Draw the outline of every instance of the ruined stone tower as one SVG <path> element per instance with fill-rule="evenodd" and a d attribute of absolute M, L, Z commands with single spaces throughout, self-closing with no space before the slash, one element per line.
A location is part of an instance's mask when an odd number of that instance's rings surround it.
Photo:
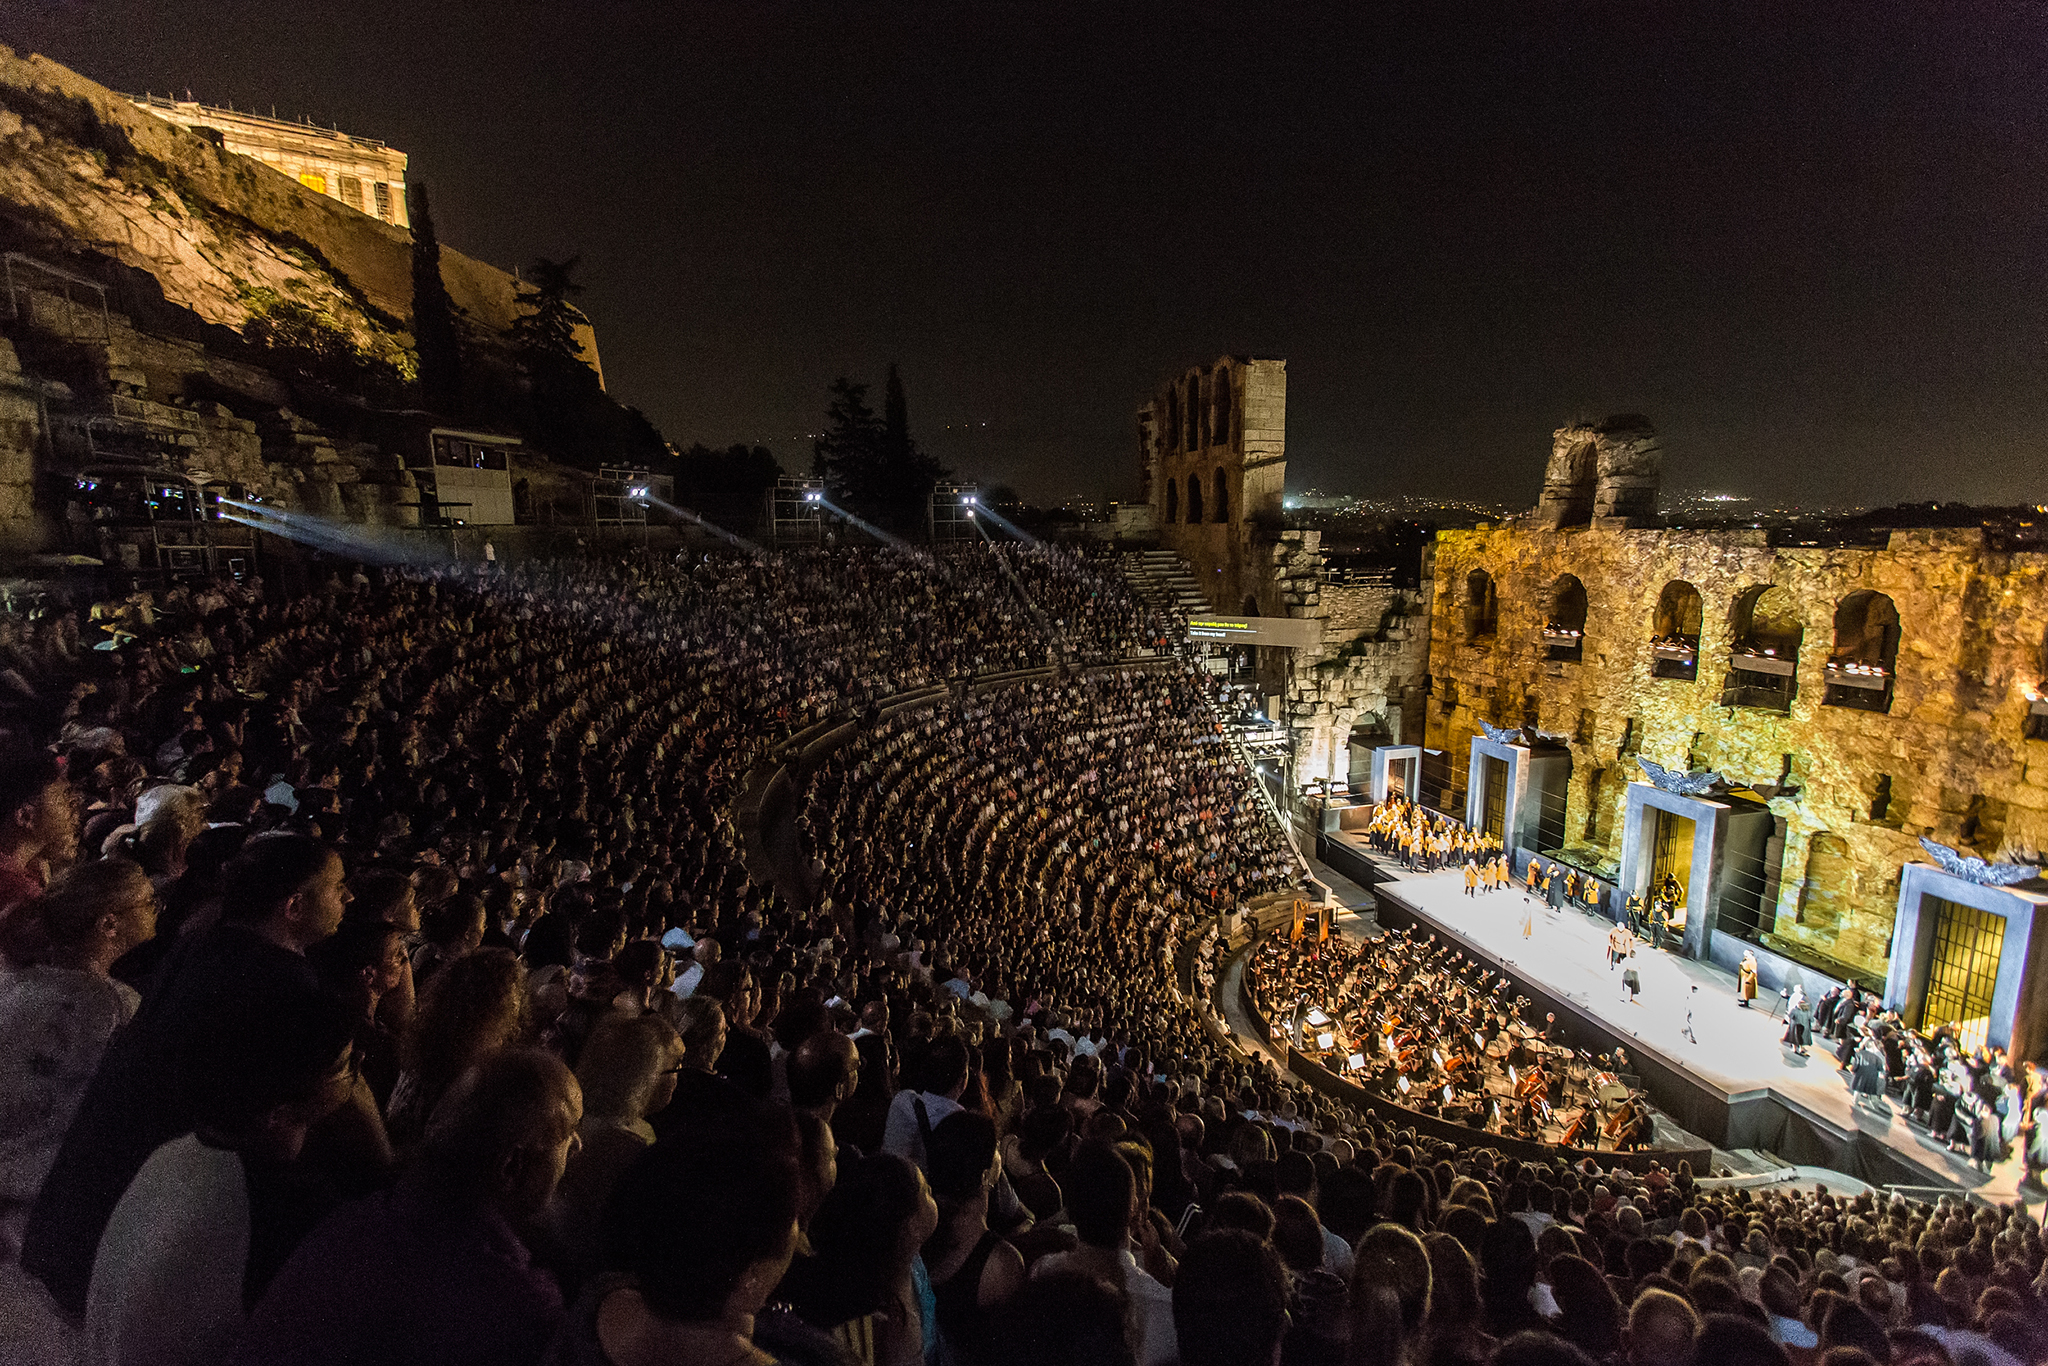
<path fill-rule="evenodd" d="M 1646 525 L 1656 517 L 1663 451 L 1649 420 L 1637 414 L 1621 414 L 1593 423 L 1572 423 L 1553 433 L 1553 447 L 1534 519 L 1538 528 L 1553 529 L 1590 525 L 1629 527 Z"/>

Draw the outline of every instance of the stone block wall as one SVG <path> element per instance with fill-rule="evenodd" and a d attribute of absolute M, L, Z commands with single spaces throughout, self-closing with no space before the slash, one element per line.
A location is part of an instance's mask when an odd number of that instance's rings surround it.
<path fill-rule="evenodd" d="M 138 108 L 126 98 L 42 56 L 22 57 L 0 45 L 0 209 L 26 233 L 67 249 L 85 247 L 156 277 L 165 298 L 207 322 L 242 329 L 264 297 L 284 297 L 346 324 L 366 350 L 382 353 L 411 347 L 411 233 L 306 187 L 290 176 Z M 451 298 L 471 328 L 489 338 L 506 332 L 519 314 L 515 276 L 442 245 L 442 274 Z M 586 358 L 600 374 L 594 334 L 579 327 Z M 127 157 L 110 154 L 105 143 L 133 150 Z"/>
<path fill-rule="evenodd" d="M 1210 366 L 1193 368 L 1163 386 L 1137 414 L 1141 484 L 1156 519 L 1162 543 L 1187 559 L 1212 608 L 1223 613 L 1280 613 L 1258 550 L 1277 528 L 1284 499 L 1286 374 L 1283 360 L 1225 356 Z M 1197 499 L 1188 490 L 1198 483 L 1200 520 L 1190 520 Z M 1224 491 L 1220 516 L 1217 495 L 1219 480 Z"/>
<path fill-rule="evenodd" d="M 1294 736 L 1295 777 L 1303 782 L 1347 775 L 1353 726 L 1379 726 L 1398 736 L 1425 672 L 1427 596 L 1405 601 L 1388 587 L 1331 583 L 1317 530 L 1284 530 L 1286 371 L 1284 360 L 1226 356 L 1210 366 L 1193 368 L 1163 385 L 1137 415 L 1141 485 L 1163 544 L 1182 555 L 1211 607 L 1220 613 L 1321 620 L 1324 643 L 1316 650 L 1261 649 L 1259 671 L 1263 691 L 1279 694 Z M 1202 519 L 1189 521 L 1189 481 L 1202 482 Z M 1228 516 L 1217 520 L 1214 491 L 1219 472 L 1227 490 Z"/>
<path fill-rule="evenodd" d="M 38 448 L 42 437 L 39 394 L 35 382 L 24 374 L 12 343 L 0 338 L 0 554 L 16 554 L 40 549 L 46 534 L 34 515 L 33 490 Z"/>
<path fill-rule="evenodd" d="M 1902 863 L 1924 856 L 1916 841 L 1923 834 L 1989 858 L 2048 850 L 2048 741 L 2024 739 L 2029 691 L 2042 688 L 2048 657 L 2048 554 L 1994 551 L 1978 529 L 1895 531 L 1882 549 L 1771 548 L 1763 532 L 1544 527 L 1526 522 L 1439 534 L 1430 624 L 1427 744 L 1450 750 L 1460 775 L 1479 723 L 1535 724 L 1568 737 L 1574 763 L 1566 813 L 1567 839 L 1618 856 L 1623 798 L 1639 755 L 1674 768 L 1712 769 L 1759 790 L 1784 830 L 1778 865 L 1758 871 L 1775 892 L 1764 914 L 1778 935 L 1868 973 L 1883 974 Z M 1787 589 L 1804 632 L 1789 711 L 1723 703 L 1744 595 L 1769 584 Z M 1856 592 L 1884 593 L 1896 608 L 1900 634 L 1889 713 L 1825 704 L 1837 605 Z M 1674 580 L 1695 586 L 1703 602 L 1696 681 L 1655 677 L 1651 641 L 1659 597 Z M 1567 573 L 1584 583 L 1588 606 L 1581 661 L 1553 661 L 1541 637 L 1550 586 Z M 1499 605 L 1495 632 L 1469 639 L 1468 582 L 1475 571 L 1490 576 Z"/>
<path fill-rule="evenodd" d="M 1317 530 L 1289 530 L 1268 548 L 1273 587 L 1285 609 L 1275 615 L 1321 620 L 1325 624 L 1319 649 L 1293 651 L 1283 690 L 1288 723 L 1295 731 L 1295 772 L 1301 782 L 1349 776 L 1351 734 L 1360 726 L 1401 738 L 1407 723 L 1406 708 L 1425 672 L 1428 642 L 1428 594 L 1410 597 L 1382 584 L 1338 584 L 1330 582 Z"/>

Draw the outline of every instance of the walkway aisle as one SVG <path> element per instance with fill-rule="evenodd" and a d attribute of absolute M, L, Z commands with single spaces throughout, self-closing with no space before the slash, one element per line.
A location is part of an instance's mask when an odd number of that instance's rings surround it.
<path fill-rule="evenodd" d="M 1624 1002 L 1619 969 L 1609 969 L 1605 953 L 1606 924 L 1571 908 L 1557 913 L 1538 905 L 1532 937 L 1522 938 L 1524 898 L 1518 887 L 1467 898 L 1458 870 L 1413 875 L 1376 859 L 1375 864 L 1393 876 L 1384 891 L 1419 909 L 1466 940 L 1722 1090 L 1735 1094 L 1765 1089 L 1842 1129 L 1855 1128 L 1926 1167 L 1948 1170 L 1956 1183 L 1996 1203 L 2022 1199 L 2016 1188 L 2021 1172 L 2017 1155 L 1986 1176 L 1908 1123 L 1895 1103 L 1887 1100 L 1882 1109 L 1855 1106 L 1831 1053 L 1817 1043 L 1806 1059 L 1779 1044 L 1785 1024 L 1768 1013 L 1775 998 L 1763 997 L 1749 1010 L 1739 1006 L 1734 975 L 1718 967 L 1642 946 L 1634 960 L 1643 986 L 1639 1003 Z M 1697 1043 L 1682 1037 L 1690 999 Z"/>

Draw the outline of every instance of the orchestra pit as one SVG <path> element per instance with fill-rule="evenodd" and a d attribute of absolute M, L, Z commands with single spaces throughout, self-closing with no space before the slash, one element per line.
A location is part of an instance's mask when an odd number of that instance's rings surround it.
<path fill-rule="evenodd" d="M 926 551 L 822 548 L 404 567 L 341 566 L 299 589 L 195 577 L 111 612 L 53 594 L 0 619 L 0 798 L 0 1360 L 29 1362 L 532 1363 L 1437 1363 L 1775 1361 L 2007 1366 L 2048 1351 L 2042 1232 L 2020 1202 L 1739 1173 L 1647 1104 L 1630 1051 L 1568 1035 L 1525 979 L 1422 925 L 1368 932 L 1276 817 L 1174 612 L 1140 601 L 1107 555 L 987 542 Z M 1379 851 L 1509 914 L 1527 900 L 1483 838 L 1447 822 Z"/>

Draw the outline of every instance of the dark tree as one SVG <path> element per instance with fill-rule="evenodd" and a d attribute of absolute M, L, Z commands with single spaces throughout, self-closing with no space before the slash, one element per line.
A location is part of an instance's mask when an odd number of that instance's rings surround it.
<path fill-rule="evenodd" d="M 911 531 L 924 525 L 926 501 L 935 483 L 950 472 L 923 453 L 909 433 L 906 397 L 896 365 L 889 366 L 883 415 L 879 420 L 865 402 L 866 387 L 843 378 L 834 383 L 825 436 L 815 444 L 814 471 L 824 476 L 834 501 L 858 515 L 894 531 Z"/>
<path fill-rule="evenodd" d="M 516 301 L 525 312 L 515 321 L 512 330 L 512 342 L 529 371 L 554 365 L 583 363 L 583 347 L 574 335 L 576 326 L 586 320 L 571 300 L 584 289 L 573 277 L 581 257 L 559 262 L 540 257 L 530 269 L 531 279 L 520 284 Z"/>
<path fill-rule="evenodd" d="M 666 441 L 640 411 L 618 403 L 607 393 L 574 334 L 587 320 L 571 301 L 583 288 L 572 276 L 579 258 L 562 262 L 538 260 L 520 290 L 518 301 L 524 311 L 514 324 L 510 336 L 526 380 L 524 434 L 545 453 L 587 469 L 610 465 L 666 470 L 672 466 Z"/>
<path fill-rule="evenodd" d="M 767 492 L 783 472 L 771 453 L 764 446 L 733 445 L 720 452 L 699 443 L 680 454 L 676 470 L 676 494 L 678 501 L 708 520 L 730 531 L 749 533 L 763 520 Z"/>
<path fill-rule="evenodd" d="M 866 402 L 867 386 L 842 377 L 833 382 L 826 418 L 826 431 L 814 444 L 813 472 L 825 480 L 828 493 L 835 502 L 859 512 L 875 482 L 883 430 L 881 422 Z"/>
<path fill-rule="evenodd" d="M 418 375 L 424 406 L 434 413 L 457 415 L 462 407 L 462 361 L 454 307 L 440 271 L 440 251 L 430 211 L 426 183 L 414 181 L 407 188 L 412 234 L 413 333 L 418 356 Z"/>

